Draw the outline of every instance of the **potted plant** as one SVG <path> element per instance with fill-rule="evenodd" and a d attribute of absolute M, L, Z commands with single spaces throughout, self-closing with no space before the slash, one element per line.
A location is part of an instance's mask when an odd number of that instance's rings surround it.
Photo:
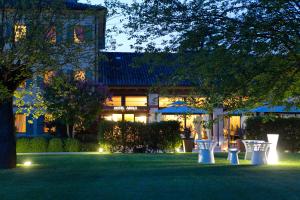
<path fill-rule="evenodd" d="M 184 152 L 192 152 L 194 145 L 194 138 L 191 138 L 191 132 L 190 128 L 185 128 L 184 131 L 183 146 Z"/>

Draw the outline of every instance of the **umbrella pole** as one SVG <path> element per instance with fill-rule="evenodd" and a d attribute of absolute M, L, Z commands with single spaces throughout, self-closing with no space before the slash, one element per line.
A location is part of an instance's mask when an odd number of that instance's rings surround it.
<path fill-rule="evenodd" d="M 184 129 L 186 129 L 187 122 L 186 115 L 184 115 Z"/>

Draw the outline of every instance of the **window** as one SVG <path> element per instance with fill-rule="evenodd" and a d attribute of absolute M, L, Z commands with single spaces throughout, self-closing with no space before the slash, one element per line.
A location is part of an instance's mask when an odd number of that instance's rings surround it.
<path fill-rule="evenodd" d="M 112 121 L 118 122 L 116 121 L 122 121 L 122 114 L 112 114 Z"/>
<path fill-rule="evenodd" d="M 74 78 L 76 79 L 74 80 L 80 81 L 84 81 L 86 79 L 85 72 L 83 71 L 79 71 L 75 72 Z"/>
<path fill-rule="evenodd" d="M 52 26 L 47 33 L 47 36 L 46 36 L 50 43 L 55 44 L 57 42 L 56 27 Z"/>
<path fill-rule="evenodd" d="M 131 96 L 133 97 L 128 96 L 126 97 L 125 98 L 125 105 L 130 107 L 133 106 L 147 106 L 147 96 Z"/>
<path fill-rule="evenodd" d="M 45 73 L 44 76 L 44 82 L 45 84 L 49 84 L 52 78 L 54 77 L 55 73 L 54 71 L 49 71 Z"/>
<path fill-rule="evenodd" d="M 147 123 L 145 122 L 147 122 L 147 118 L 146 115 L 138 115 L 140 116 L 135 116 L 135 122 Z"/>
<path fill-rule="evenodd" d="M 21 24 L 16 24 L 14 28 L 15 36 L 15 42 L 17 42 L 22 39 L 25 38 L 27 30 L 27 27 L 25 25 Z"/>
<path fill-rule="evenodd" d="M 16 132 L 19 133 L 26 133 L 26 115 L 24 114 L 16 114 L 15 117 L 15 124 Z"/>
<path fill-rule="evenodd" d="M 181 101 L 185 100 L 181 97 L 159 97 L 159 107 L 166 107 L 171 106 L 169 105 L 176 101 Z"/>
<path fill-rule="evenodd" d="M 124 121 L 130 122 L 134 122 L 134 114 L 124 114 Z"/>
<path fill-rule="evenodd" d="M 74 29 L 74 34 L 73 32 L 74 36 L 74 43 L 78 43 L 77 44 L 84 42 L 84 28 L 81 26 L 76 26 Z"/>
<path fill-rule="evenodd" d="M 113 106 L 117 107 L 118 106 L 122 106 L 121 96 L 114 96 L 110 99 L 107 99 L 105 103 L 106 106 Z"/>

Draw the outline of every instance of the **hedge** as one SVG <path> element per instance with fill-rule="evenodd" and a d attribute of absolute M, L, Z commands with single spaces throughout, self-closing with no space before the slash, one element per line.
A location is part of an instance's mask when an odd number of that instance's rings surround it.
<path fill-rule="evenodd" d="M 158 122 L 149 124 L 146 124 L 134 122 L 118 122 L 104 121 L 100 123 L 99 134 L 99 140 L 100 146 L 106 150 L 112 152 L 155 152 L 164 151 L 162 152 L 174 151 L 176 147 L 181 146 L 180 130 L 180 126 L 179 122 L 175 121 Z"/>
<path fill-rule="evenodd" d="M 64 151 L 63 144 L 62 140 L 59 138 L 54 138 L 49 141 L 48 152 L 62 152 Z"/>
<path fill-rule="evenodd" d="M 272 118 L 267 120 L 263 117 L 252 117 L 247 119 L 246 124 L 246 135 L 247 139 L 258 139 L 267 140 L 267 134 L 279 134 L 278 149 L 282 151 L 289 150 L 287 151 L 295 152 L 300 151 L 300 118 Z"/>
<path fill-rule="evenodd" d="M 79 152 L 81 150 L 80 146 L 81 148 L 80 142 L 78 140 L 70 138 L 69 138 L 65 140 L 64 143 L 64 150 L 67 152 Z"/>
<path fill-rule="evenodd" d="M 31 152 L 47 152 L 48 142 L 45 138 L 41 137 L 37 137 L 35 138 L 34 138 L 30 140 L 30 144 Z"/>
<path fill-rule="evenodd" d="M 16 149 L 17 153 L 24 153 L 31 152 L 31 147 L 30 140 L 32 139 L 28 138 L 20 138 L 18 139 L 17 140 L 16 145 Z"/>

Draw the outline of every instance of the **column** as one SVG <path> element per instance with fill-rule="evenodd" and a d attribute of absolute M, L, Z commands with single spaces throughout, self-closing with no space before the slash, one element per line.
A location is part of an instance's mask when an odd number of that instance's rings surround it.
<path fill-rule="evenodd" d="M 148 122 L 150 123 L 158 121 L 157 119 L 157 115 L 156 111 L 157 113 L 159 106 L 159 95 L 154 93 L 149 93 L 148 96 L 149 115 Z"/>
<path fill-rule="evenodd" d="M 218 146 L 221 146 L 224 141 L 224 137 L 223 128 L 224 124 L 223 113 L 223 108 L 215 108 L 213 111 L 213 119 L 215 122 L 213 126 L 213 140 L 217 142 L 218 142 Z"/>

